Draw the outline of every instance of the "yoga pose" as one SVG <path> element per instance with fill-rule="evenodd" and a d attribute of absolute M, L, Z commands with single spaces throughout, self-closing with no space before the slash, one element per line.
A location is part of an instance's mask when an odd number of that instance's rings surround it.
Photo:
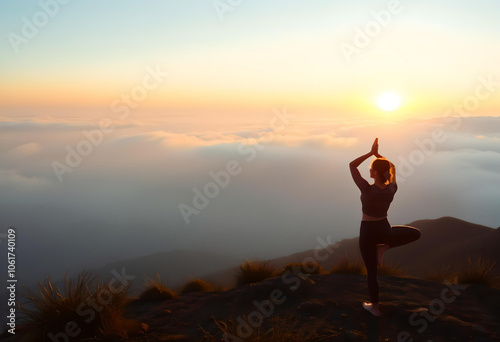
<path fill-rule="evenodd" d="M 380 316 L 379 301 L 379 288 L 377 276 L 377 266 L 381 263 L 383 254 L 387 249 L 407 244 L 420 238 L 421 233 L 417 228 L 409 226 L 391 226 L 387 219 L 387 212 L 397 190 L 395 166 L 388 160 L 378 153 L 378 137 L 374 142 L 370 152 L 357 158 L 349 164 L 351 173 L 354 181 L 361 191 L 362 210 L 363 214 L 360 229 L 359 246 L 367 271 L 367 284 L 371 302 L 363 302 L 363 308 L 375 316 Z M 374 179 L 374 184 L 369 184 L 361 175 L 357 167 L 372 155 L 376 157 L 371 164 L 370 171 L 370 177 Z"/>

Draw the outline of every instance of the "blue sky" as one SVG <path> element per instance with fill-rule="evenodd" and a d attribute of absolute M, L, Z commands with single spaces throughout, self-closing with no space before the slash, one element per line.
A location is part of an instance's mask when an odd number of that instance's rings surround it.
<path fill-rule="evenodd" d="M 11 33 L 21 34 L 24 16 L 30 20 L 42 10 L 39 1 L 3 2 L 0 6 L 0 34 L 5 38 L 0 41 L 0 88 L 5 90 L 2 100 L 12 106 L 20 106 L 28 98 L 36 104 L 61 106 L 56 90 L 48 91 L 43 83 L 62 88 L 69 83 L 72 94 L 87 93 L 77 105 L 103 105 L 110 96 L 134 82 L 145 65 L 162 64 L 179 77 L 173 84 L 173 91 L 180 100 L 174 105 L 196 107 L 186 94 L 199 94 L 199 108 L 216 105 L 202 98 L 211 97 L 221 103 L 227 97 L 235 110 L 256 102 L 268 103 L 263 98 L 275 95 L 283 101 L 297 99 L 296 93 L 304 93 L 306 98 L 301 105 L 354 108 L 352 104 L 361 102 L 352 91 L 360 88 L 366 98 L 378 82 L 388 80 L 401 87 L 401 92 L 421 93 L 418 97 L 432 97 L 434 91 L 425 94 L 425 89 L 440 81 L 446 87 L 447 97 L 465 92 L 477 75 L 498 70 L 496 61 L 499 56 L 500 24 L 495 15 L 500 11 L 500 3 L 493 1 L 442 1 L 438 4 L 430 1 L 400 1 L 401 13 L 393 15 L 389 26 L 376 37 L 353 64 L 346 63 L 339 48 L 342 43 L 352 43 L 357 28 L 362 28 L 373 19 L 373 14 L 387 9 L 391 1 L 348 2 L 332 1 L 243 1 L 220 20 L 212 1 L 73 1 L 59 6 L 59 12 L 26 44 L 20 45 L 18 54 L 14 52 L 7 37 Z M 344 103 L 327 104 L 325 96 L 340 88 L 347 88 Z M 159 96 L 151 101 L 152 106 L 165 107 Z M 436 76 L 432 83 L 422 76 L 423 72 Z M 395 60 L 392 67 L 383 64 L 388 61 L 386 55 Z M 217 88 L 219 93 L 206 95 Z M 23 88 L 35 92 L 34 97 Z M 357 75 L 355 80 L 349 80 L 353 74 Z M 491 107 L 499 106 L 497 101 Z M 246 97 L 239 99 L 244 92 Z"/>

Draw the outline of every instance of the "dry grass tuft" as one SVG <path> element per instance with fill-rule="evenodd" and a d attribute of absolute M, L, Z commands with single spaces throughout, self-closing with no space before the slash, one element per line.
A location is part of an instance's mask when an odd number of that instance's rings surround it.
<path fill-rule="evenodd" d="M 464 284 L 478 284 L 490 287 L 494 287 L 499 286 L 500 281 L 500 277 L 492 272 L 495 265 L 497 261 L 492 261 L 481 256 L 473 258 L 469 255 L 467 255 L 466 264 L 457 272 L 458 282 Z"/>
<path fill-rule="evenodd" d="M 442 282 L 445 280 L 449 280 L 454 278 L 456 273 L 453 268 L 450 264 L 446 264 L 448 265 L 442 266 L 435 271 L 431 271 L 424 274 L 422 278 L 425 279 L 435 281 Z"/>
<path fill-rule="evenodd" d="M 82 271 L 76 281 L 70 280 L 67 275 L 64 281 L 64 291 L 52 283 L 48 276 L 44 283 L 37 281 L 37 290 L 32 290 L 23 285 L 25 293 L 18 293 L 29 301 L 18 306 L 24 315 L 25 322 L 20 324 L 20 331 L 29 331 L 32 336 L 40 341 L 49 341 L 59 339 L 69 326 L 73 332 L 78 332 L 78 340 L 89 338 L 96 340 L 102 340 L 111 335 L 127 335 L 131 323 L 140 326 L 139 322 L 128 320 L 123 317 L 124 310 L 129 298 L 126 293 L 131 283 L 126 286 L 111 286 L 111 282 L 102 283 L 88 271 Z"/>
<path fill-rule="evenodd" d="M 144 287 L 147 289 L 140 295 L 139 299 L 143 301 L 160 301 L 164 300 L 177 299 L 179 298 L 177 294 L 166 286 L 158 272 L 154 277 L 147 277 L 144 283 Z"/>
<path fill-rule="evenodd" d="M 329 272 L 331 274 L 366 274 L 366 269 L 362 260 L 358 257 L 353 257 L 347 252 L 335 262 Z"/>
<path fill-rule="evenodd" d="M 404 276 L 407 274 L 402 266 L 389 261 L 387 262 L 383 262 L 379 265 L 378 266 L 378 275 L 385 276 L 387 275 L 392 276 Z"/>
<path fill-rule="evenodd" d="M 325 274 L 326 273 L 320 264 L 316 262 L 307 262 L 305 263 L 290 263 L 286 265 L 285 266 L 282 272 L 282 274 L 286 273 L 288 271 L 293 273 L 300 272 L 304 274 L 315 275 L 321 274 Z"/>
<path fill-rule="evenodd" d="M 214 286 L 213 286 L 209 283 L 200 279 L 192 279 L 187 282 L 183 287 L 181 291 L 182 294 L 194 292 L 207 292 L 214 291 Z"/>
<path fill-rule="evenodd" d="M 243 261 L 237 271 L 236 277 L 238 286 L 246 284 L 256 283 L 266 279 L 274 277 L 277 273 L 275 268 L 271 266 L 269 261 L 261 261 L 259 260 L 255 261 L 251 261 L 247 258 L 245 263 Z"/>

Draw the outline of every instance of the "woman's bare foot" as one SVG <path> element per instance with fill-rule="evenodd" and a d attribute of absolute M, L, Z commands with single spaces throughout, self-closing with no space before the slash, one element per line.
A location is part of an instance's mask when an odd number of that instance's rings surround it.
<path fill-rule="evenodd" d="M 362 303 L 363 308 L 368 311 L 374 316 L 378 317 L 382 314 L 380 312 L 378 303 L 376 304 L 370 303 L 372 302 L 366 302 L 366 301 Z"/>
<path fill-rule="evenodd" d="M 385 244 L 378 244 L 377 247 L 377 264 L 379 265 L 381 264 L 383 255 L 385 251 L 389 249 L 389 245 Z"/>

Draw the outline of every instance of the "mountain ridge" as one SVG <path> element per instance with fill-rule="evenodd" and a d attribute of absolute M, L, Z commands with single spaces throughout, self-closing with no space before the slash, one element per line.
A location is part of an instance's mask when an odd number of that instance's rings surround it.
<path fill-rule="evenodd" d="M 419 228 L 422 233 L 421 239 L 407 245 L 388 250 L 384 256 L 384 261 L 391 262 L 405 267 L 409 275 L 416 276 L 423 276 L 430 271 L 429 264 L 437 271 L 439 267 L 444 267 L 448 264 L 464 264 L 467 254 L 474 256 L 480 255 L 495 261 L 500 261 L 500 252 L 496 246 L 500 246 L 500 230 L 469 222 L 449 216 L 444 216 L 436 219 L 426 219 L 418 220 L 408 224 Z M 168 285 L 172 287 L 177 287 L 190 278 L 200 278 L 224 287 L 234 286 L 234 275 L 237 268 L 243 260 L 237 257 L 220 253 L 208 251 L 173 250 L 165 252 L 159 252 L 141 257 L 125 260 L 120 260 L 109 264 L 96 271 L 100 275 L 109 275 L 110 269 L 125 267 L 129 273 L 136 274 L 136 280 L 159 273 L 166 280 Z M 336 242 L 329 246 L 333 251 L 330 255 L 328 260 L 319 262 L 323 267 L 328 268 L 339 258 L 348 253 L 351 257 L 360 258 L 357 236 Z M 281 268 L 288 263 L 295 262 L 301 262 L 309 258 L 314 258 L 315 249 L 309 249 L 269 260 L 274 267 Z M 496 263 L 495 270 L 500 274 L 500 262 Z M 136 289 L 141 284 L 135 284 Z"/>

